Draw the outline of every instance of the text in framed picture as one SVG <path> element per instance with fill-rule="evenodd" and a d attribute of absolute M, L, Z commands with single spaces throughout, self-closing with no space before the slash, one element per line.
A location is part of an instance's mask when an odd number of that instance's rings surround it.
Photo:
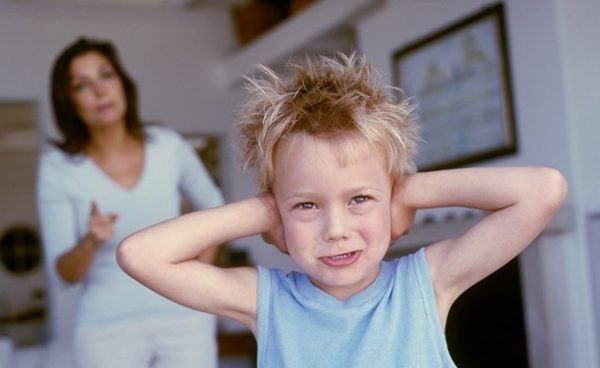
<path fill-rule="evenodd" d="M 422 171 L 456 167 L 516 152 L 517 144 L 510 78 L 509 58 L 505 30 L 503 5 L 499 4 L 485 9 L 404 47 L 393 53 L 393 63 L 395 83 L 415 103 L 415 112 L 424 141 L 416 158 L 417 167 Z"/>

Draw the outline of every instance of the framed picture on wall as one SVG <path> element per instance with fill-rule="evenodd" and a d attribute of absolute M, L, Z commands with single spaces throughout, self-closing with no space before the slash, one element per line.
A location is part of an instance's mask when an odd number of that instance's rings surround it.
<path fill-rule="evenodd" d="M 401 48 L 394 53 L 392 62 L 394 81 L 406 96 L 412 99 L 423 140 L 416 158 L 416 164 L 421 171 L 456 167 L 516 152 L 517 144 L 510 78 L 509 60 L 505 29 L 503 4 L 499 4 L 485 9 Z"/>

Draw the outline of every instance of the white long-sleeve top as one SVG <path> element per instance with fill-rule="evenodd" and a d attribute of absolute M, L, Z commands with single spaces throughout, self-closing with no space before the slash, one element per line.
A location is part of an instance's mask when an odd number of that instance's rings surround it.
<path fill-rule="evenodd" d="M 115 224 L 115 236 L 99 249 L 84 280 L 77 316 L 78 324 L 110 323 L 138 317 L 146 318 L 153 315 L 197 313 L 176 304 L 151 291 L 124 273 L 116 263 L 116 247 L 128 235 L 140 229 L 179 215 L 182 193 L 197 208 L 210 208 L 224 203 L 221 192 L 215 185 L 194 151 L 176 132 L 163 127 L 147 127 L 146 132 L 148 138 L 144 146 L 144 166 L 140 178 L 133 188 L 127 189 L 115 182 L 88 157 L 84 154 L 70 156 L 57 149 L 44 153 L 39 162 L 37 188 L 38 211 L 47 269 L 52 282 L 60 284 L 60 278 L 56 272 L 56 261 L 59 256 L 76 245 L 79 239 L 87 233 L 91 202 L 95 200 L 101 213 L 117 213 L 119 216 Z"/>

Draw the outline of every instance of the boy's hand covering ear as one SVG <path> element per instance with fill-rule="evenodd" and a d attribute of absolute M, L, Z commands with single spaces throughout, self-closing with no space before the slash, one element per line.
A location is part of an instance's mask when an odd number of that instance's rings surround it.
<path fill-rule="evenodd" d="M 404 195 L 404 191 L 408 177 L 404 177 L 404 178 L 397 180 L 393 186 L 392 190 L 391 211 L 391 235 L 390 244 L 394 244 L 401 236 L 407 234 L 412 226 L 417 208 L 409 207 L 405 202 Z"/>
<path fill-rule="evenodd" d="M 268 192 L 264 192 L 258 195 L 258 196 L 267 207 L 271 215 L 269 221 L 269 227 L 267 231 L 262 233 L 261 235 L 264 241 L 275 246 L 281 253 L 289 254 L 285 242 L 285 237 L 280 214 L 274 196 Z"/>

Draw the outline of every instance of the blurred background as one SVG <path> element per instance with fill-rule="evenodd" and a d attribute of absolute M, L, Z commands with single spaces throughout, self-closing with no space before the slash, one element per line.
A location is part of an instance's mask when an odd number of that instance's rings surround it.
<path fill-rule="evenodd" d="M 255 195 L 257 188 L 250 173 L 242 172 L 234 144 L 235 115 L 244 98 L 240 77 L 260 62 L 280 71 L 286 62 L 310 56 L 357 50 L 367 56 L 387 84 L 396 84 L 397 52 L 459 20 L 499 2 L 479 0 L 322 0 L 318 1 L 162 0 L 0 0 L 0 368 L 67 367 L 67 335 L 77 294 L 76 288 L 56 297 L 60 304 L 50 306 L 37 225 L 34 193 L 37 156 L 48 147 L 48 139 L 57 137 L 49 101 L 48 73 L 57 52 L 80 35 L 112 40 L 120 51 L 123 63 L 138 83 L 142 119 L 171 126 L 193 143 L 215 176 L 229 202 Z M 512 113 L 514 117 L 515 150 L 464 165 L 544 165 L 560 169 L 569 181 L 569 200 L 548 228 L 524 254 L 462 297 L 452 309 L 447 332 L 451 352 L 459 367 L 501 366 L 543 368 L 600 367 L 600 271 L 593 266 L 600 260 L 600 70 L 600 2 L 593 0 L 508 0 L 503 2 Z M 481 213 L 452 208 L 418 213 L 414 231 L 390 249 L 390 257 L 403 254 L 427 243 L 462 232 L 479 219 Z M 253 367 L 256 349 L 252 335 L 234 322 L 219 321 L 220 367 Z M 222 256 L 227 264 L 257 264 L 291 270 L 296 266 L 285 256 L 255 237 L 229 243 Z"/>

